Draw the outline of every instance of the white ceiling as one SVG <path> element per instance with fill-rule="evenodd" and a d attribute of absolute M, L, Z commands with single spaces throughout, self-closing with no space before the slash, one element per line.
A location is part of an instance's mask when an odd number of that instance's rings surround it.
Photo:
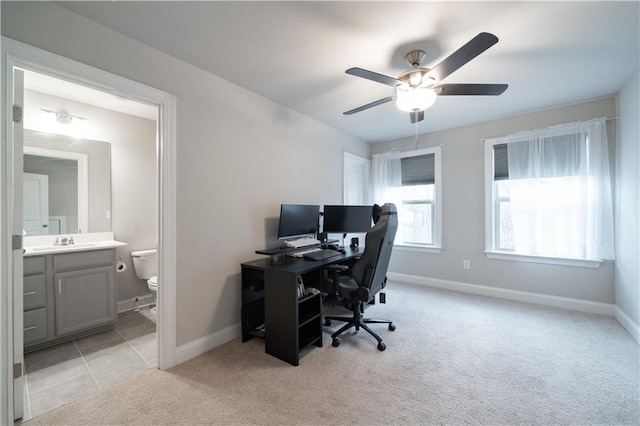
<path fill-rule="evenodd" d="M 507 91 L 499 97 L 442 97 L 426 112 L 418 130 L 423 133 L 497 119 L 546 108 L 614 95 L 638 71 L 640 59 L 639 2 L 623 2 L 430 2 L 368 2 L 246 1 L 144 2 L 58 2 L 64 7 L 112 29 L 262 95 L 271 100 L 368 142 L 382 141 L 414 135 L 416 129 L 392 102 L 351 116 L 343 116 L 343 112 L 394 93 L 391 87 L 343 73 L 346 69 L 356 66 L 394 77 L 409 67 L 402 58 L 417 47 L 427 52 L 423 66 L 432 67 L 481 32 L 493 32 L 501 41 L 445 79 L 444 83 L 509 83 Z"/>

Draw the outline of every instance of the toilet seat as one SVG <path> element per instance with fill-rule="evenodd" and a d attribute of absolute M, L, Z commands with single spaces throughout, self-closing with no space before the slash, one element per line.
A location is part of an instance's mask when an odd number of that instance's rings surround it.
<path fill-rule="evenodd" d="M 157 276 L 152 276 L 147 282 L 149 289 L 153 291 L 157 291 L 157 287 L 158 285 L 157 280 Z"/>

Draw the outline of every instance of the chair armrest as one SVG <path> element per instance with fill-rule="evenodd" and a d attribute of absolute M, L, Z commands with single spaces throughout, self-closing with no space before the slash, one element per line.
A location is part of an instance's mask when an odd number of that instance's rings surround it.
<path fill-rule="evenodd" d="M 326 266 L 325 265 L 325 269 L 331 273 L 332 288 L 333 294 L 337 296 L 339 293 L 340 274 L 349 270 L 349 268 L 347 265 L 339 264 L 331 264 Z"/>
<path fill-rule="evenodd" d="M 346 265 L 340 264 L 331 264 L 326 266 L 325 265 L 325 269 L 336 272 L 344 272 L 348 270 L 350 268 Z"/>

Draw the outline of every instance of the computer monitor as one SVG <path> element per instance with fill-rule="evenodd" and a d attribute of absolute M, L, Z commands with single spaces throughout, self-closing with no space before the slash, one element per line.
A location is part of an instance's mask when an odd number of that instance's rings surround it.
<path fill-rule="evenodd" d="M 280 214 L 277 239 L 289 239 L 313 235 L 314 237 L 317 235 L 318 229 L 320 206 L 316 205 L 282 204 Z"/>
<path fill-rule="evenodd" d="M 369 231 L 372 225 L 372 206 L 352 205 L 325 205 L 324 208 L 323 232 L 328 233 L 340 233 L 344 234 L 351 233 L 361 233 Z"/>

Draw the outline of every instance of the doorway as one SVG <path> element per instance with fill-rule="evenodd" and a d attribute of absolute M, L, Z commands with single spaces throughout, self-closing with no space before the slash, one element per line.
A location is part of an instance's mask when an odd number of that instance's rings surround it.
<path fill-rule="evenodd" d="M 8 135 L 6 156 L 2 164 L 7 166 L 2 176 L 2 186 L 10 189 L 2 193 L 3 205 L 7 206 L 6 217 L 2 224 L 2 235 L 15 242 L 22 233 L 22 161 L 13 162 L 23 154 L 21 116 L 16 120 L 16 107 L 22 108 L 20 96 L 15 96 L 18 92 L 22 93 L 21 78 L 16 78 L 17 74 L 23 70 L 39 73 L 83 86 L 90 90 L 99 91 L 156 107 L 157 113 L 156 119 L 157 127 L 156 137 L 157 167 L 156 188 L 158 188 L 157 211 L 158 220 L 157 229 L 158 279 L 160 284 L 157 298 L 158 312 L 157 367 L 165 370 L 175 364 L 175 173 L 175 98 L 168 94 L 143 85 L 9 39 L 2 38 L 4 80 L 11 89 L 4 99 L 8 112 L 2 122 Z M 15 376 L 20 376 L 14 381 L 7 375 L 2 375 L 2 408 L 9 418 L 2 418 L 3 423 L 22 416 L 22 393 L 13 386 L 21 382 L 22 357 L 23 350 L 22 331 L 22 298 L 14 296 L 23 293 L 21 249 L 15 244 L 11 250 L 2 247 L 2 292 L 10 296 L 3 302 L 1 319 L 3 335 L 8 337 L 2 343 L 2 372 L 13 371 Z"/>
<path fill-rule="evenodd" d="M 157 366 L 157 310 L 152 310 L 154 295 L 145 281 L 138 279 L 131 255 L 131 251 L 155 249 L 157 245 L 156 171 L 157 107 L 118 98 L 24 69 L 23 142 L 23 201 L 24 247 L 39 245 L 42 238 L 33 237 L 48 235 L 51 242 L 73 237 L 76 246 L 97 233 L 112 232 L 115 239 L 128 245 L 115 248 L 115 257 L 122 267 L 112 274 L 116 289 L 117 319 L 114 328 L 107 330 L 89 330 L 71 340 L 60 341 L 59 300 L 54 301 L 50 291 L 36 303 L 25 297 L 24 310 L 24 347 L 23 421 L 32 418 Z M 27 252 L 23 257 L 25 294 L 35 280 L 43 281 L 42 271 L 27 272 L 24 264 L 42 259 L 55 261 L 58 257 L 44 257 Z M 86 295 L 77 303 L 86 309 L 97 301 Z M 91 274 L 82 283 L 92 285 Z M 82 255 L 97 255 L 94 251 Z M 37 317 L 44 312 L 45 319 Z"/>

